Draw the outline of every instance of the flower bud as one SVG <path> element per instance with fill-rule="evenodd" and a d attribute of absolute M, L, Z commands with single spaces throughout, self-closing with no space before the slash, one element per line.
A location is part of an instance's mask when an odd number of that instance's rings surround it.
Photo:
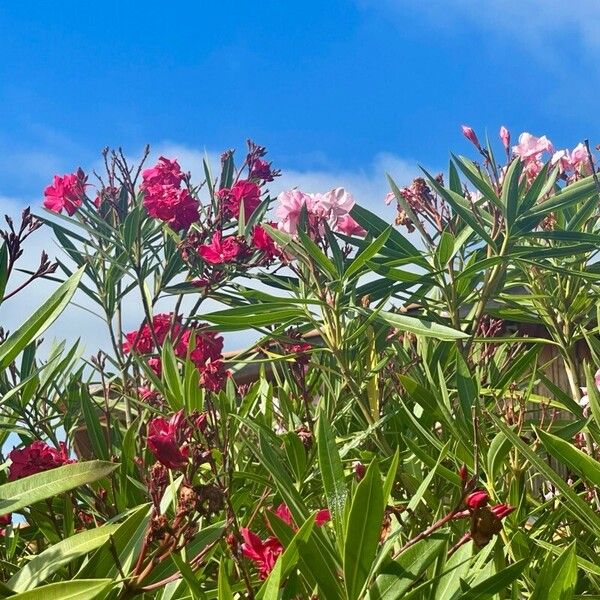
<path fill-rule="evenodd" d="M 500 139 L 501 139 L 505 149 L 508 150 L 510 146 L 510 133 L 506 127 L 505 126 L 501 126 L 499 133 Z"/>
<path fill-rule="evenodd" d="M 464 125 L 462 125 L 462 132 L 465 137 L 475 145 L 478 149 L 480 148 L 480 144 L 478 139 L 474 131 L 471 127 Z"/>

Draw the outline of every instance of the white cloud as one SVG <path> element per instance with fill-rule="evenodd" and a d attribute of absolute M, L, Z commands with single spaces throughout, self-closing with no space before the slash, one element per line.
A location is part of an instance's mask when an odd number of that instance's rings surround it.
<path fill-rule="evenodd" d="M 399 184 L 406 184 L 419 173 L 415 162 L 402 159 L 391 154 L 382 153 L 376 156 L 368 166 L 356 172 L 348 170 L 304 170 L 284 169 L 284 175 L 271 184 L 272 196 L 285 189 L 297 187 L 310 192 L 327 190 L 341 185 L 352 193 L 358 203 L 372 210 L 390 222 L 394 219 L 394 208 L 385 206 L 383 200 L 388 190 L 385 174 L 390 173 Z M 101 319 L 88 312 L 97 313 L 97 306 L 80 291 L 72 303 L 44 335 L 48 341 L 54 337 L 72 342 L 79 338 L 83 341 L 86 356 L 93 354 L 100 348 L 109 349 L 110 345 L 105 325 Z M 39 280 L 24 291 L 0 306 L 0 324 L 13 331 L 29 315 L 42 304 L 56 286 L 51 282 Z M 161 154 L 178 158 L 183 168 L 202 177 L 202 159 L 206 154 L 215 170 L 219 164 L 219 154 L 212 152 L 206 152 L 173 143 L 164 143 L 156 146 L 152 154 L 152 159 Z M 40 252 L 45 249 L 51 257 L 57 256 L 65 260 L 65 255 L 56 242 L 49 227 L 43 227 L 32 235 L 25 247 L 26 252 L 19 266 L 23 268 L 30 268 L 38 264 Z M 22 209 L 28 205 L 27 201 L 12 198 L 0 197 L 0 215 L 9 214 L 17 223 Z M 142 317 L 141 303 L 132 302 L 125 304 L 124 329 L 136 328 Z M 227 345 L 230 349 L 243 347 L 255 338 L 254 334 L 242 332 L 227 336 Z M 166 301 L 161 304 L 161 310 L 168 310 L 170 304 Z M 39 203 L 37 199 L 31 203 L 34 213 Z M 206 309 L 215 310 L 214 304 Z"/>
<path fill-rule="evenodd" d="M 382 10 L 400 15 L 410 12 L 420 12 L 426 14 L 431 23 L 438 26 L 456 29 L 457 22 L 466 25 L 467 30 L 475 25 L 480 27 L 502 42 L 507 59 L 515 52 L 515 46 L 528 49 L 536 54 L 538 59 L 551 61 L 560 60 L 563 51 L 576 51 L 580 46 L 595 52 L 600 46 L 600 15 L 598 0 L 579 0 L 571 3 L 560 0 L 492 0 L 485 2 L 478 0 L 429 0 L 425 2 L 415 2 L 411 0 L 357 0 L 358 6 L 369 10 Z M 590 57 L 590 65 L 595 57 Z M 464 35 L 464 27 L 460 33 Z"/>

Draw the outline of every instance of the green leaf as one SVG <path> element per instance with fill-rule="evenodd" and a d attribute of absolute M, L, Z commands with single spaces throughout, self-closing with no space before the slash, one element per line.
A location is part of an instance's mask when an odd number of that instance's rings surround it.
<path fill-rule="evenodd" d="M 54 583 L 11 596 L 11 600 L 92 600 L 107 590 L 114 583 L 109 579 L 88 579 L 86 580 L 77 580 Z"/>
<path fill-rule="evenodd" d="M 497 593 L 501 591 L 505 591 L 511 583 L 517 579 L 521 574 L 530 559 L 523 559 L 503 569 L 479 583 L 464 593 L 458 596 L 457 600 L 486 600 L 491 598 Z M 548 596 L 548 600 L 555 598 L 558 600 L 558 597 Z"/>
<path fill-rule="evenodd" d="M 229 581 L 227 570 L 227 566 L 225 560 L 221 559 L 219 567 L 218 579 L 217 588 L 217 600 L 234 600 L 234 598 Z"/>
<path fill-rule="evenodd" d="M 430 536 L 418 542 L 406 550 L 395 560 L 385 565 L 369 590 L 368 600 L 400 600 L 413 584 L 418 581 L 424 571 L 439 555 L 446 544 L 446 537 L 439 533 L 435 533 Z"/>
<path fill-rule="evenodd" d="M 374 561 L 379 542 L 384 511 L 383 500 L 383 489 L 380 474 L 376 461 L 372 461 L 365 476 L 358 485 L 352 501 L 346 527 L 343 560 L 343 572 L 348 600 L 357 600 L 361 595 L 364 586 L 369 578 Z"/>
<path fill-rule="evenodd" d="M 108 524 L 96 529 L 87 530 L 56 543 L 37 555 L 15 574 L 10 579 L 6 584 L 16 592 L 20 592 L 28 590 L 42 582 L 59 569 L 73 560 L 86 554 L 99 547 L 107 541 L 110 535 L 118 529 L 118 524 Z"/>
<path fill-rule="evenodd" d="M 554 562 L 547 557 L 537 578 L 535 588 L 530 600 L 545 600 L 549 599 L 564 600 L 569 600 L 573 597 L 576 586 L 578 568 L 575 541 L 565 548 L 558 558 Z"/>
<path fill-rule="evenodd" d="M 441 340 L 446 340 L 448 341 L 469 338 L 468 334 L 459 331 L 447 326 L 405 315 L 398 314 L 385 311 L 380 311 L 376 318 L 402 331 L 408 331 L 416 334 Z M 360 311 L 367 316 L 371 313 L 366 309 Z"/>
<path fill-rule="evenodd" d="M 324 410 L 320 413 L 317 430 L 318 450 L 318 460 L 328 505 L 339 542 L 343 544 L 343 530 L 344 512 L 347 496 L 347 490 L 343 468 L 335 441 L 335 437 Z"/>
<path fill-rule="evenodd" d="M 439 239 L 438 246 L 436 250 L 435 257 L 436 267 L 441 270 L 445 269 L 448 263 L 454 254 L 455 240 L 454 236 L 449 231 L 443 231 Z"/>
<path fill-rule="evenodd" d="M 570 443 L 560 438 L 541 429 L 533 427 L 535 430 L 546 451 L 561 463 L 565 464 L 583 479 L 589 481 L 596 486 L 600 486 L 600 463 L 578 449 Z"/>
<path fill-rule="evenodd" d="M 390 236 L 392 229 L 393 228 L 389 227 L 375 239 L 356 256 L 345 271 L 344 276 L 348 279 L 354 275 L 361 272 L 366 263 L 378 253 L 385 244 Z"/>
<path fill-rule="evenodd" d="M 38 502 L 103 478 L 107 476 L 120 465 L 104 461 L 94 460 L 66 465 L 4 484 L 0 486 L 0 515 L 14 512 Z"/>
<path fill-rule="evenodd" d="M 39 308 L 12 334 L 0 345 L 0 369 L 6 368 L 25 347 L 39 336 L 51 325 L 67 306 L 76 290 L 84 270 L 80 269 L 59 286 L 43 305 Z"/>

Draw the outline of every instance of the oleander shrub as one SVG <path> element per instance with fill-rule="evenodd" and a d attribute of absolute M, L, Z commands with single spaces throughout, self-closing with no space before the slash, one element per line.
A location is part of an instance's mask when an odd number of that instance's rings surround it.
<path fill-rule="evenodd" d="M 498 143 L 481 143 L 472 128 L 463 127 L 475 158 L 452 155 L 444 174 L 427 173 L 400 188 L 390 173 L 388 202 L 398 205 L 394 224 L 361 206 L 346 189 L 285 191 L 273 198 L 268 191 L 279 174 L 261 147 L 249 141 L 244 157 L 225 151 L 219 165 L 199 164 L 195 173 L 184 173 L 174 156 L 150 164 L 148 151 L 134 164 L 122 152 L 104 152 L 104 173 L 57 175 L 44 191 L 43 210 L 24 211 L 20 225 L 8 218 L 0 249 L 0 312 L 43 278 L 56 283 L 52 295 L 13 332 L 0 331 L 0 431 L 1 597 L 23 598 L 292 599 L 354 600 L 515 598 L 540 599 L 600 597 L 600 372 L 599 314 L 600 184 L 589 143 L 558 152 L 547 138 L 523 133 L 514 146 L 503 126 Z M 91 357 L 82 355 L 80 343 L 40 344 L 45 330 L 78 298 L 104 323 L 107 343 Z M 21 262 L 23 249 L 39 227 L 50 227 L 61 251 L 55 260 L 43 254 L 35 269 Z M 135 326 L 124 323 L 135 307 Z"/>

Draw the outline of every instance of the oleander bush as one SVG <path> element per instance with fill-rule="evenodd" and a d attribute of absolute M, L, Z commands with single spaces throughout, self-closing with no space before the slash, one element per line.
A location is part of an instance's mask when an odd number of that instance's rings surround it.
<path fill-rule="evenodd" d="M 24 211 L 20 225 L 8 218 L 0 253 L 0 300 L 7 307 L 43 278 L 56 283 L 53 294 L 13 332 L 0 331 L 0 431 L 1 597 L 85 600 L 90 598 L 229 599 L 559 599 L 600 597 L 600 391 L 598 316 L 600 312 L 600 183 L 589 143 L 557 152 L 548 139 L 523 132 L 514 146 L 504 126 L 497 144 L 481 143 L 472 128 L 462 127 L 476 159 L 452 155 L 446 173 L 423 175 L 402 188 L 390 176 L 388 202 L 398 206 L 394 225 L 361 206 L 343 187 L 313 194 L 295 188 L 272 198 L 268 190 L 279 173 L 266 158 L 266 149 L 251 142 L 241 160 L 229 150 L 217 165 L 201 164 L 193 174 L 183 173 L 176 159 L 161 157 L 150 167 L 147 150 L 135 164 L 120 152 L 104 152 L 104 173 L 56 175 L 44 192 L 44 210 Z M 69 304 L 83 299 L 107 329 L 107 345 L 91 357 L 82 355 L 80 343 L 40 344 L 44 333 Z M 55 260 L 44 254 L 35 269 L 22 263 L 23 249 L 39 227 L 50 227 L 61 251 Z M 139 318 L 132 330 L 124 323 L 134 307 Z"/>

